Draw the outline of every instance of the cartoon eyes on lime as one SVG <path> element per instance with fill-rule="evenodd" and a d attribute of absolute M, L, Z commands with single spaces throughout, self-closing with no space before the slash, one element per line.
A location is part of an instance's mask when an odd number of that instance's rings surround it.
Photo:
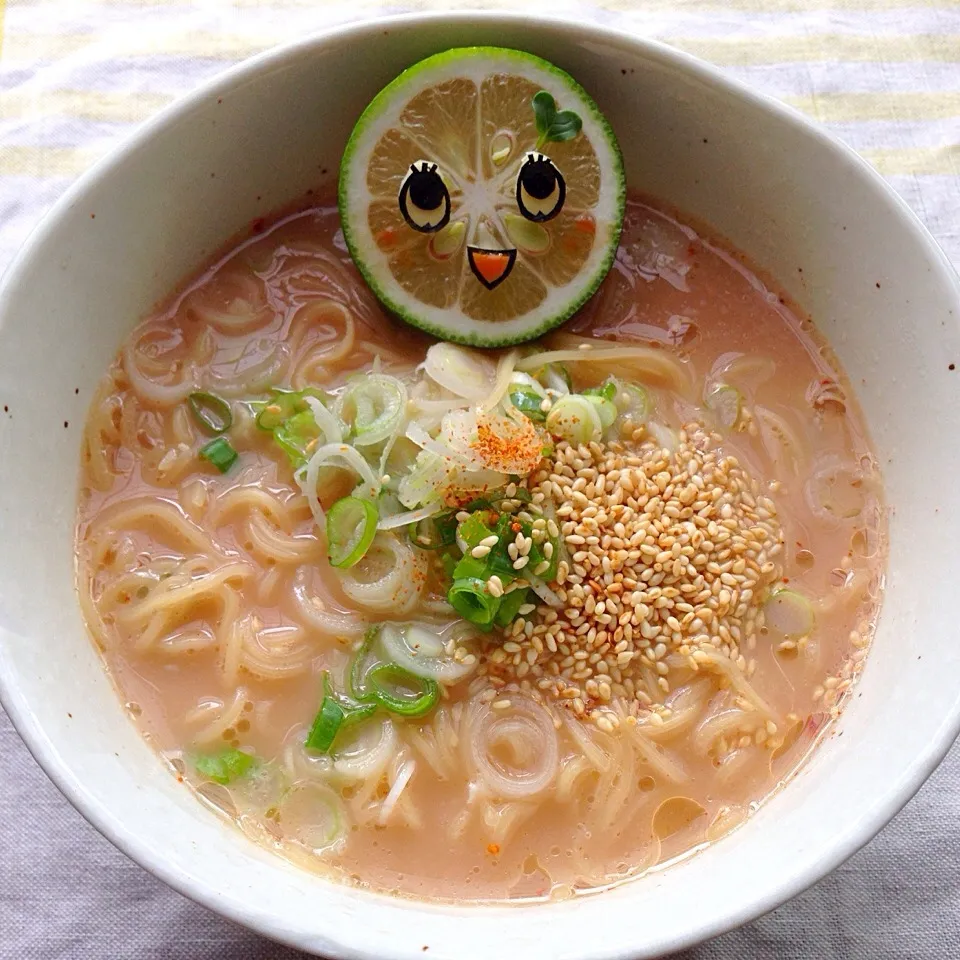
<path fill-rule="evenodd" d="M 516 193 L 516 201 L 521 213 L 526 219 L 536 222 L 545 222 L 555 217 L 562 209 L 566 193 L 566 187 L 564 179 L 552 160 L 541 154 L 528 153 L 517 178 Z"/>
<path fill-rule="evenodd" d="M 398 200 L 401 213 L 409 226 L 420 232 L 434 232 L 443 228 L 449 220 L 451 204 L 449 192 L 438 171 L 438 164 L 421 161 L 410 166 L 410 172 L 403 183 Z"/>
<path fill-rule="evenodd" d="M 417 232 L 437 234 L 430 247 L 431 254 L 439 261 L 448 258 L 459 246 L 467 226 L 461 220 L 451 224 L 451 196 L 436 162 L 418 160 L 410 166 L 400 188 L 398 206 L 407 225 Z M 492 290 L 507 279 L 516 261 L 517 248 L 531 252 L 542 252 L 549 248 L 550 238 L 541 228 L 519 227 L 523 222 L 513 214 L 502 210 L 498 211 L 507 236 L 514 244 L 513 248 L 491 247 L 492 235 L 488 216 L 479 231 L 486 243 L 467 245 L 468 267 L 485 289 Z M 516 177 L 515 202 L 522 217 L 534 224 L 542 224 L 556 217 L 562 210 L 566 195 L 565 180 L 554 162 L 542 153 L 528 151 Z"/>
<path fill-rule="evenodd" d="M 592 99 L 574 79 L 554 65 L 525 52 L 488 47 L 447 50 L 411 66 L 373 98 L 350 137 L 341 164 L 339 204 L 345 240 L 354 262 L 385 307 L 408 323 L 454 342 L 484 346 L 508 345 L 530 339 L 568 319 L 597 288 L 613 262 L 624 214 L 625 176 L 615 136 Z"/>

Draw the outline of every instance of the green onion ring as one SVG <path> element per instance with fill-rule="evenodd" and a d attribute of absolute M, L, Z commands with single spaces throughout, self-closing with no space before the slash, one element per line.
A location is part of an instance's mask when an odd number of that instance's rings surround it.
<path fill-rule="evenodd" d="M 340 730 L 344 729 L 372 715 L 376 709 L 376 704 L 358 704 L 345 695 L 334 692 L 328 671 L 324 671 L 323 676 L 324 697 L 305 742 L 305 748 L 325 754 L 329 752 Z"/>
<path fill-rule="evenodd" d="M 199 456 L 212 464 L 222 473 L 226 473 L 238 458 L 237 452 L 226 438 L 221 436 L 210 441 L 200 449 Z"/>
<path fill-rule="evenodd" d="M 194 418 L 203 430 L 211 435 L 219 435 L 229 430 L 233 422 L 233 418 L 230 404 L 222 398 L 209 392 L 193 392 L 187 396 L 188 405 Z"/>
<path fill-rule="evenodd" d="M 417 717 L 422 716 L 431 710 L 439 700 L 440 688 L 436 680 L 416 676 L 397 664 L 384 662 L 376 665 L 370 670 L 365 679 L 369 683 L 371 695 L 383 708 L 397 715 L 408 717 Z M 385 687 L 389 682 L 398 683 L 421 691 L 415 697 L 411 698 L 396 695 Z"/>
<path fill-rule="evenodd" d="M 467 577 L 455 580 L 448 592 L 448 601 L 461 616 L 482 628 L 489 629 L 492 625 L 500 603 L 499 598 L 493 596 L 487 591 L 486 581 L 475 577 Z"/>
<path fill-rule="evenodd" d="M 347 496 L 336 501 L 327 513 L 326 526 L 329 559 L 332 566 L 343 569 L 354 566 L 367 552 L 376 535 L 379 518 L 379 509 L 375 503 L 367 499 L 351 496 Z"/>

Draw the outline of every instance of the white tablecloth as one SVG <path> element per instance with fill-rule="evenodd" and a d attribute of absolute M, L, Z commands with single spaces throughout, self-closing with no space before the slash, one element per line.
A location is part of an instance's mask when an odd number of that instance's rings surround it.
<path fill-rule="evenodd" d="M 724 66 L 732 74 L 807 111 L 872 161 L 921 216 L 953 259 L 960 265 L 960 0 L 624 0 L 597 5 L 551 0 L 550 13 L 595 19 L 665 40 Z M 29 231 L 77 174 L 160 106 L 241 58 L 326 25 L 385 11 L 472 5 L 434 0 L 385 6 L 367 0 L 327 3 L 305 0 L 0 0 L 0 269 L 4 268 Z M 175 894 L 115 850 L 75 812 L 44 777 L 0 711 L 0 957 L 21 960 L 180 960 L 287 960 L 301 955 L 259 938 Z M 764 919 L 685 954 L 683 960 L 955 960 L 960 954 L 960 749 L 955 749 L 921 792 L 876 840 L 826 880 Z M 471 6 L 517 8 L 514 0 L 491 0 Z"/>

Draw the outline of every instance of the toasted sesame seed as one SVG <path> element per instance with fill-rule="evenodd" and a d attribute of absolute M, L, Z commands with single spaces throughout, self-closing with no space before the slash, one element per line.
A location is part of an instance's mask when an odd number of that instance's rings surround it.
<path fill-rule="evenodd" d="M 477 559 L 481 559 L 487 556 L 491 550 L 491 546 L 480 544 L 472 548 L 471 555 Z"/>
<path fill-rule="evenodd" d="M 498 685 L 518 683 L 529 673 L 534 688 L 569 703 L 578 717 L 615 726 L 621 716 L 648 715 L 681 679 L 673 680 L 674 670 L 704 670 L 721 655 L 746 672 L 756 667 L 740 653 L 754 649 L 763 618 L 759 605 L 781 574 L 782 538 L 773 501 L 753 498 L 759 488 L 733 457 L 721 457 L 715 450 L 720 440 L 695 423 L 685 426 L 675 452 L 663 450 L 639 429 L 632 448 L 618 443 L 573 446 L 561 440 L 542 469 L 526 482 L 533 501 L 544 505 L 545 518 L 534 519 L 525 507 L 526 522 L 533 522 L 533 537 L 520 533 L 506 546 L 515 571 L 524 569 L 539 531 L 553 538 L 539 543 L 544 559 L 533 568 L 538 577 L 549 569 L 561 537 L 573 563 L 561 559 L 552 587 L 563 603 L 562 609 L 525 604 L 507 632 L 511 646 L 499 648 Z M 757 726 L 729 737 L 747 736 L 753 744 Z M 520 588 L 515 580 L 503 592 Z M 764 725 L 762 737 L 774 736 Z"/>

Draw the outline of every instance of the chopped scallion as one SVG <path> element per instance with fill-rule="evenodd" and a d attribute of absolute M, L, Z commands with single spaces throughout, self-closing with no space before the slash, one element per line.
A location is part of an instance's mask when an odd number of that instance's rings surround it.
<path fill-rule="evenodd" d="M 227 784 L 243 776 L 254 766 L 256 759 L 253 755 L 237 749 L 229 748 L 217 753 L 197 756 L 194 760 L 194 765 L 199 774 L 219 784 Z"/>
<path fill-rule="evenodd" d="M 460 578 L 455 580 L 448 592 L 448 601 L 461 616 L 485 630 L 491 629 L 501 600 L 491 595 L 487 589 L 485 580 L 477 578 Z"/>
<path fill-rule="evenodd" d="M 366 553 L 375 537 L 379 520 L 379 509 L 375 502 L 359 497 L 349 496 L 337 500 L 330 509 L 327 515 L 326 529 L 328 545 L 328 554 L 331 564 L 338 568 L 348 568 L 354 566 Z"/>
<path fill-rule="evenodd" d="M 222 473 L 226 473 L 238 458 L 237 452 L 226 438 L 221 436 L 210 441 L 200 449 L 199 456 L 212 464 Z"/>
<path fill-rule="evenodd" d="M 477 546 L 484 540 L 492 536 L 494 532 L 485 522 L 486 513 L 478 511 L 470 514 L 468 518 L 459 524 L 456 532 L 458 537 L 471 548 Z"/>
<path fill-rule="evenodd" d="M 369 628 L 365 633 L 363 641 L 352 662 L 348 676 L 349 692 L 357 701 L 365 702 L 369 700 L 369 691 L 367 685 L 367 675 L 376 661 L 371 655 L 371 648 L 379 632 L 379 628 L 374 626 Z"/>
<path fill-rule="evenodd" d="M 395 663 L 385 662 L 377 665 L 370 670 L 367 676 L 372 695 L 380 706 L 397 715 L 408 717 L 419 717 L 430 711 L 438 702 L 440 694 L 439 684 L 432 678 L 418 677 Z"/>
<path fill-rule="evenodd" d="M 547 388 L 559 393 L 568 393 L 572 391 L 572 380 L 567 367 L 560 363 L 550 363 L 541 368 L 534 374 Z"/>
<path fill-rule="evenodd" d="M 512 389 L 509 393 L 509 399 L 513 406 L 531 420 L 537 422 L 543 422 L 546 418 L 546 414 L 541 407 L 544 397 L 528 386 L 520 386 Z"/>
<path fill-rule="evenodd" d="M 223 433 L 231 427 L 233 420 L 230 404 L 222 398 L 214 394 L 206 392 L 194 392 L 189 395 L 187 399 L 189 407 L 194 418 L 203 430 L 212 435 L 218 435 Z"/>
<path fill-rule="evenodd" d="M 498 542 L 485 558 L 488 568 L 486 576 L 495 574 L 499 576 L 504 585 L 516 578 L 517 574 L 513 567 L 513 560 L 510 556 L 508 550 L 509 544 L 515 541 L 517 532 L 523 532 L 527 537 L 530 533 L 530 527 L 508 514 L 502 514 L 499 519 L 494 532 L 499 537 Z M 531 555 L 531 565 L 535 562 Z"/>
<path fill-rule="evenodd" d="M 575 445 L 588 443 L 600 439 L 602 432 L 602 424 L 596 407 L 589 397 L 578 394 L 569 394 L 560 398 L 555 402 L 547 416 L 546 427 L 551 434 L 562 438 Z"/>
<path fill-rule="evenodd" d="M 332 696 L 325 696 L 304 744 L 308 749 L 323 753 L 328 753 L 344 721 L 345 712 L 338 702 Z"/>
<path fill-rule="evenodd" d="M 515 500 L 521 503 L 528 503 L 532 502 L 532 495 L 526 488 L 518 487 L 512 496 L 508 497 L 504 494 L 502 498 L 497 498 L 493 502 L 498 503 L 505 499 Z"/>
<path fill-rule="evenodd" d="M 314 720 L 305 742 L 306 748 L 322 753 L 329 753 L 339 732 L 343 729 L 371 716 L 376 710 L 376 704 L 358 704 L 345 695 L 334 691 L 328 672 L 323 673 L 323 683 L 324 697 L 319 711 Z"/>
<path fill-rule="evenodd" d="M 445 551 L 440 555 L 440 559 L 443 570 L 446 575 L 447 579 L 452 581 L 455 577 L 455 572 L 458 562 L 455 555 L 452 551 Z"/>
<path fill-rule="evenodd" d="M 407 391 L 402 381 L 395 377 L 383 374 L 363 374 L 355 378 L 338 400 L 336 412 L 339 417 L 353 432 L 356 444 L 363 446 L 381 443 L 398 432 L 402 423 L 407 402 Z"/>
<path fill-rule="evenodd" d="M 614 402 L 617 394 L 617 384 L 614 380 L 609 380 L 600 386 L 587 388 L 582 391 L 583 395 L 600 397 L 610 402 Z"/>
<path fill-rule="evenodd" d="M 414 546 L 426 550 L 437 550 L 451 545 L 456 542 L 457 523 L 455 515 L 451 510 L 410 524 L 408 528 L 409 539 Z"/>
<path fill-rule="evenodd" d="M 307 409 L 292 415 L 277 426 L 273 431 L 275 440 L 284 451 L 294 468 L 302 466 L 310 456 L 311 446 L 320 436 L 320 430 L 311 411 Z"/>
<path fill-rule="evenodd" d="M 256 422 L 258 427 L 267 431 L 273 430 L 294 415 L 309 410 L 303 398 L 308 396 L 313 397 L 325 404 L 329 399 L 324 392 L 315 388 L 307 388 L 301 391 L 290 391 L 279 388 L 273 388 L 269 400 L 264 404 L 257 417 Z"/>
<path fill-rule="evenodd" d="M 515 589 L 503 597 L 495 617 L 495 624 L 500 627 L 506 627 L 516 618 L 519 612 L 519 608 L 526 602 L 528 594 L 528 589 Z"/>
<path fill-rule="evenodd" d="M 599 394 L 586 395 L 586 399 L 594 405 L 600 421 L 601 428 L 605 430 L 611 426 L 616 419 L 618 411 L 616 405 L 605 397 Z"/>
<path fill-rule="evenodd" d="M 640 385 L 628 382 L 619 382 L 615 402 L 619 413 L 624 414 L 635 420 L 645 421 L 653 408 L 648 392 Z"/>
<path fill-rule="evenodd" d="M 454 580 L 465 579 L 478 579 L 484 581 L 489 577 L 492 571 L 489 562 L 489 558 L 479 559 L 467 554 L 458 561 L 450 574 Z"/>

